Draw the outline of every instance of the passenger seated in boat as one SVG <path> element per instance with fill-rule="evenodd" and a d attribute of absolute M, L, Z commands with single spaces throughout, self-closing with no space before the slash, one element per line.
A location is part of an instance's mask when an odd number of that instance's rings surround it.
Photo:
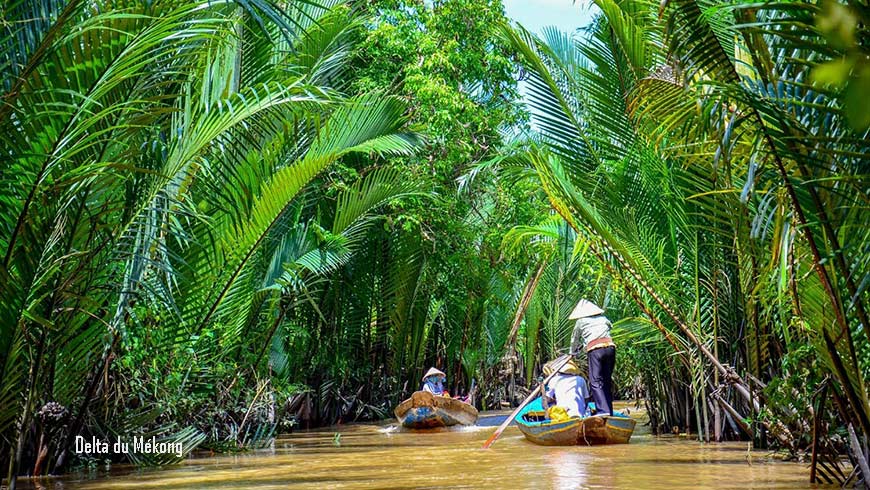
<path fill-rule="evenodd" d="M 587 403 L 589 392 L 585 378 L 581 375 L 581 371 L 572 359 L 561 367 L 558 372 L 549 382 L 547 388 L 547 397 L 554 400 L 555 404 L 565 409 L 570 417 L 585 417 L 589 415 Z M 553 373 L 552 361 L 543 366 L 544 374 L 548 376 Z"/>
<path fill-rule="evenodd" d="M 429 392 L 435 395 L 450 397 L 449 393 L 444 388 L 444 384 L 446 381 L 446 374 L 432 366 L 423 377 L 423 384 L 421 391 Z"/>

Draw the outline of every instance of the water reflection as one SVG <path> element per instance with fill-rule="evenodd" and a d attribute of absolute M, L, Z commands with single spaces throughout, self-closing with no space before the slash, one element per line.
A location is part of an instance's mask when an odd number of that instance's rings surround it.
<path fill-rule="evenodd" d="M 552 483 L 551 488 L 567 489 L 572 488 L 585 488 L 587 481 L 587 473 L 595 472 L 594 463 L 594 459 L 586 453 L 575 451 L 567 451 L 549 448 L 547 461 L 548 473 L 552 475 L 551 480 Z"/>

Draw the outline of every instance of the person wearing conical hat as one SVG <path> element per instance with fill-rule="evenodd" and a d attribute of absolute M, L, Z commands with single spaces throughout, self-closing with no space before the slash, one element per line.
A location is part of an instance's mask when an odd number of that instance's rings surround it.
<path fill-rule="evenodd" d="M 446 374 L 436 368 L 431 367 L 422 378 L 423 384 L 421 391 L 429 392 L 435 395 L 450 397 L 449 393 L 444 388 L 444 384 L 446 381 Z"/>
<path fill-rule="evenodd" d="M 589 384 L 592 397 L 596 407 L 595 415 L 608 415 L 612 413 L 612 375 L 615 365 L 616 348 L 611 337 L 611 323 L 604 314 L 604 310 L 586 299 L 581 299 L 568 318 L 572 320 L 576 320 L 572 335 L 571 352 L 576 354 L 582 347 L 587 353 L 589 369 Z"/>
<path fill-rule="evenodd" d="M 547 397 L 555 400 L 555 404 L 564 408 L 569 417 L 586 417 L 588 413 L 587 399 L 590 395 L 587 384 L 579 367 L 571 360 L 561 366 L 557 374 L 552 377 L 547 385 Z M 543 371 L 546 376 L 550 376 L 554 369 L 555 360 L 543 365 Z"/>

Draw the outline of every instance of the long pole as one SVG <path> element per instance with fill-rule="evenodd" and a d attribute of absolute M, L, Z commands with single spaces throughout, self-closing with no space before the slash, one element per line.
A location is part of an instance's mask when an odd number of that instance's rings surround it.
<path fill-rule="evenodd" d="M 487 440 L 483 445 L 483 449 L 489 448 L 513 420 L 519 412 L 535 398 L 538 396 L 538 389 L 534 389 L 530 394 L 510 415 L 496 430 Z M 541 383 L 541 386 L 545 386 L 559 371 L 564 366 L 573 358 L 572 354 L 566 354 L 563 361 L 558 366 L 554 368 L 553 372 Z"/>

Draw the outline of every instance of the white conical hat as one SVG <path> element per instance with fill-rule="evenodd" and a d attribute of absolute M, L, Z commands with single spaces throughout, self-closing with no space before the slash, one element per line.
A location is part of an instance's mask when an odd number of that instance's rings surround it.
<path fill-rule="evenodd" d="M 435 375 L 440 375 L 446 377 L 446 374 L 436 368 L 432 367 L 426 373 L 423 377 L 422 379 L 424 380 L 429 377 Z"/>
<path fill-rule="evenodd" d="M 605 313 L 602 309 L 590 301 L 582 298 L 577 304 L 571 313 L 568 318 L 572 320 L 587 317 L 595 316 Z"/>

